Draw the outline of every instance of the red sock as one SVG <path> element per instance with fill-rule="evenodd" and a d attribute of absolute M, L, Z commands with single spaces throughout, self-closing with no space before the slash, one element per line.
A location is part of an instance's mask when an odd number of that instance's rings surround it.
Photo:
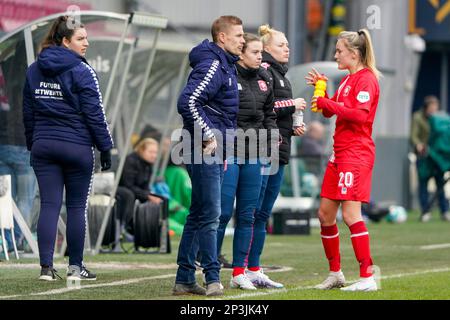
<path fill-rule="evenodd" d="M 340 263 L 339 237 L 339 232 L 336 224 L 330 226 L 321 226 L 321 233 L 322 241 L 326 256 L 329 262 L 330 271 L 337 272 L 341 270 Z"/>
<path fill-rule="evenodd" d="M 245 270 L 245 267 L 233 267 L 233 277 L 237 276 L 241 274 L 244 274 Z"/>
<path fill-rule="evenodd" d="M 256 272 L 260 270 L 260 269 L 259 265 L 258 267 L 249 267 L 248 269 L 253 272 Z"/>
<path fill-rule="evenodd" d="M 372 276 L 372 272 L 371 267 L 373 263 L 370 254 L 369 235 L 368 231 L 365 225 L 364 221 L 359 221 L 350 226 L 349 226 L 351 234 L 351 239 L 355 255 L 360 265 L 360 277 L 366 278 Z"/>

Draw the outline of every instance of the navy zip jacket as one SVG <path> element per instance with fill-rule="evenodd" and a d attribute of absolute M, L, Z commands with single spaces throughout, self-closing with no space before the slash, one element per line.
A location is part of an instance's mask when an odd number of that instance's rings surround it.
<path fill-rule="evenodd" d="M 102 104 L 102 98 L 96 73 L 83 57 L 71 50 L 58 46 L 52 46 L 43 50 L 38 57 L 37 61 L 30 65 L 27 71 L 26 80 L 23 92 L 23 117 L 27 147 L 30 151 L 34 141 L 41 139 L 60 140 L 85 145 L 96 146 L 99 151 L 107 151 L 113 147 L 113 141 L 111 137 Z"/>
<path fill-rule="evenodd" d="M 225 133 L 227 129 L 236 129 L 236 125 L 239 102 L 239 94 L 237 86 L 237 76 L 235 64 L 239 58 L 226 52 L 214 43 L 206 39 L 189 53 L 190 64 L 193 69 L 189 76 L 188 81 L 179 98 L 177 106 L 179 114 L 182 116 L 185 129 L 192 133 L 194 132 L 194 125 L 201 129 L 203 140 L 208 140 L 214 137 L 213 129 L 220 130 L 222 134 L 225 143 L 226 137 Z"/>

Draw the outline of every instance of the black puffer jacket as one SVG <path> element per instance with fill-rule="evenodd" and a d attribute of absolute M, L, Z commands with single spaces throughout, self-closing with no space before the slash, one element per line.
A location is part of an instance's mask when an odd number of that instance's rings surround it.
<path fill-rule="evenodd" d="M 132 190 L 136 198 L 143 202 L 147 201 L 150 194 L 149 185 L 150 180 L 152 173 L 152 169 L 153 165 L 145 161 L 135 152 L 133 152 L 127 156 L 124 167 L 123 172 L 119 184 L 119 186 L 127 187 L 128 189 Z"/>
<path fill-rule="evenodd" d="M 292 114 L 294 113 L 295 109 L 292 99 L 293 98 L 291 85 L 289 81 L 285 76 L 288 70 L 288 66 L 284 64 L 281 64 L 274 59 L 269 53 L 263 52 L 262 66 L 271 74 L 274 93 L 274 102 L 281 101 L 286 101 L 285 106 L 279 107 L 275 106 L 274 110 L 277 115 L 277 119 L 276 123 L 282 137 L 282 142 L 279 147 L 279 160 L 281 164 L 288 164 L 289 162 L 291 146 L 291 138 L 293 134 L 293 128 L 292 130 L 293 123 Z"/>
<path fill-rule="evenodd" d="M 239 105 L 239 109 L 237 119 L 237 127 L 245 131 L 249 129 L 255 129 L 257 134 L 260 129 L 269 129 L 267 137 L 270 138 L 270 129 L 277 129 L 276 122 L 276 115 L 273 109 L 273 91 L 270 74 L 264 68 L 254 69 L 246 69 L 236 63 L 238 73 Z M 250 141 L 247 139 L 245 146 L 245 158 L 248 159 L 250 147 L 249 146 Z M 235 144 L 235 155 L 239 155 L 242 150 L 238 150 Z M 258 139 L 258 148 L 261 145 Z M 270 147 L 269 142 L 266 146 Z"/>

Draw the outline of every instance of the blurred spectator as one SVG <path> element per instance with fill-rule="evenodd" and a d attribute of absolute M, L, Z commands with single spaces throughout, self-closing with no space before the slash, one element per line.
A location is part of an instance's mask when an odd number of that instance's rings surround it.
<path fill-rule="evenodd" d="M 319 179 L 323 167 L 322 160 L 325 155 L 325 143 L 324 145 L 325 127 L 320 121 L 311 121 L 307 127 L 306 135 L 302 137 L 298 149 L 298 166 L 301 178 L 301 196 L 308 197 L 319 197 L 320 190 Z"/>
<path fill-rule="evenodd" d="M 321 122 L 317 121 L 313 121 L 308 125 L 308 129 L 305 135 L 301 140 L 298 154 L 301 156 L 323 156 L 325 151 L 324 146 L 324 140 L 325 128 Z"/>
<path fill-rule="evenodd" d="M 429 199 L 428 184 L 430 178 L 434 177 L 436 184 L 437 196 L 442 220 L 446 221 L 450 221 L 449 204 L 445 196 L 444 187 L 444 173 L 429 156 L 429 147 L 430 127 L 429 118 L 439 110 L 439 100 L 434 96 L 427 96 L 424 100 L 424 106 L 413 114 L 411 126 L 411 142 L 417 157 L 417 167 L 419 186 L 419 200 L 421 208 L 421 215 L 420 220 L 427 223 L 431 217 L 431 208 L 432 204 Z"/>
<path fill-rule="evenodd" d="M 22 119 L 22 92 L 25 81 L 26 67 L 27 69 L 25 50 L 25 46 L 23 42 L 19 42 L 15 48 L 14 54 L 9 58 L 2 61 L 0 67 L 0 175 L 11 175 L 12 191 L 12 196 L 25 221 L 30 226 L 33 219 L 32 214 L 33 203 L 37 192 L 37 182 L 32 168 L 30 165 L 30 152 L 27 150 Z M 15 221 L 14 232 L 19 251 L 22 247 L 23 243 L 23 234 Z M 6 233 L 8 248 L 12 248 L 12 240 L 9 229 Z"/>
<path fill-rule="evenodd" d="M 135 201 L 137 199 L 142 203 L 149 201 L 156 203 L 161 203 L 161 199 L 151 194 L 149 187 L 150 180 L 153 170 L 153 165 L 156 160 L 159 146 L 157 141 L 151 138 L 144 138 L 135 147 L 133 152 L 127 156 L 117 192 L 118 210 L 118 214 L 127 231 L 133 234 L 133 217 Z"/>
<path fill-rule="evenodd" d="M 171 157 L 169 157 L 169 162 L 164 172 L 164 181 L 155 181 L 155 184 L 151 188 L 154 193 L 168 198 L 169 202 L 169 229 L 178 235 L 182 234 L 187 215 L 189 214 L 189 209 L 191 201 L 191 197 L 192 187 L 189 176 L 185 167 L 176 165 L 171 162 Z M 161 159 L 164 159 L 165 155 L 169 152 L 171 143 L 170 138 L 162 138 L 162 135 L 160 131 L 150 124 L 148 124 L 142 129 L 138 142 L 146 138 L 152 138 L 160 142 L 161 154 Z"/>
<path fill-rule="evenodd" d="M 155 139 L 156 141 L 160 141 L 162 136 L 161 132 L 153 126 L 149 124 L 147 124 L 142 130 L 140 134 L 140 139 L 151 138 Z"/>
<path fill-rule="evenodd" d="M 169 162 L 164 174 L 164 178 L 170 191 L 169 208 L 169 227 L 177 234 L 181 235 L 188 214 L 191 203 L 192 187 L 191 181 L 188 173 L 185 167 L 181 165 L 174 165 L 169 157 Z"/>

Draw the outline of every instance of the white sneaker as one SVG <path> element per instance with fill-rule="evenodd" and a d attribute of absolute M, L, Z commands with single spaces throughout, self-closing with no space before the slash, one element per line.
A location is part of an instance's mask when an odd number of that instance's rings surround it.
<path fill-rule="evenodd" d="M 341 288 L 342 291 L 374 291 L 378 290 L 378 288 L 373 276 L 366 278 L 362 278 L 357 282 L 349 286 Z"/>
<path fill-rule="evenodd" d="M 430 221 L 431 217 L 431 213 L 429 212 L 425 212 L 427 213 L 422 214 L 420 218 L 420 221 L 425 223 Z"/>
<path fill-rule="evenodd" d="M 245 274 L 240 274 L 240 275 L 232 277 L 230 281 L 230 288 L 236 289 L 239 288 L 245 290 L 255 290 L 257 289 L 248 278 Z"/>
<path fill-rule="evenodd" d="M 450 212 L 445 212 L 447 213 L 442 214 L 441 218 L 442 220 L 443 221 L 450 222 Z"/>
<path fill-rule="evenodd" d="M 345 279 L 344 275 L 342 271 L 334 272 L 331 271 L 328 276 L 322 283 L 317 285 L 313 288 L 323 290 L 330 290 L 334 288 L 340 288 L 344 286 L 345 284 Z"/>
<path fill-rule="evenodd" d="M 265 274 L 264 274 L 262 269 L 255 271 L 246 270 L 246 275 L 249 280 L 253 283 L 253 285 L 259 288 L 264 288 L 279 289 L 284 288 L 284 285 L 280 283 L 276 282 L 272 280 Z"/>

